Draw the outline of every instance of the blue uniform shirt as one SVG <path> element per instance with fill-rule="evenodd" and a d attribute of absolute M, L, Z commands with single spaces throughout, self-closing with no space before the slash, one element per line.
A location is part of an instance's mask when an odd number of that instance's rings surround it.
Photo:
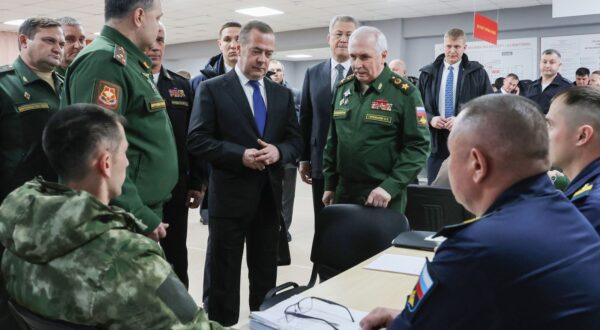
<path fill-rule="evenodd" d="M 555 189 L 546 174 L 540 174 L 517 183 L 500 195 L 483 217 L 457 225 L 445 227 L 439 234 L 448 238 L 438 249 L 432 262 L 427 263 L 413 292 L 409 296 L 405 309 L 394 321 L 390 329 L 600 329 L 600 238 L 589 223 L 561 192 Z"/>
<path fill-rule="evenodd" d="M 585 167 L 583 171 L 576 176 L 566 189 L 565 194 L 577 208 L 589 221 L 600 235 L 600 157 Z"/>

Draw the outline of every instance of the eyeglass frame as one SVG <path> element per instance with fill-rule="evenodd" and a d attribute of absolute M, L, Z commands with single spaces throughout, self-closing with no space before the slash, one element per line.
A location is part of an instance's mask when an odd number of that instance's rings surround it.
<path fill-rule="evenodd" d="M 297 306 L 297 310 L 300 311 L 300 303 L 308 299 L 313 300 L 313 299 L 319 301 L 323 302 L 340 307 L 347 311 L 349 315 L 352 322 L 354 323 L 355 319 L 349 309 L 345 306 L 330 300 L 317 297 L 312 296 L 308 297 L 305 297 L 293 304 L 289 306 L 284 309 L 284 314 L 287 322 L 289 322 L 288 315 L 300 318 L 311 319 L 318 320 L 324 322 L 330 326 L 335 330 L 338 330 L 337 326 L 339 326 L 339 324 L 320 318 L 304 314 L 301 312 L 295 312 L 289 311 L 290 308 Z M 312 307 L 312 301 L 311 303 L 311 309 Z"/>

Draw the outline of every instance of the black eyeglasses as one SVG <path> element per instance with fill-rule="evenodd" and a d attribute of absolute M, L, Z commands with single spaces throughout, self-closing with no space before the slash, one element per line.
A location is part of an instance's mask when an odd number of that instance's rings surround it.
<path fill-rule="evenodd" d="M 331 326 L 334 330 L 338 330 L 337 326 L 339 326 L 339 324 L 329 321 L 325 319 L 312 316 L 305 314 L 312 309 L 313 305 L 313 300 L 320 301 L 329 304 L 341 307 L 347 312 L 352 322 L 356 322 L 355 321 L 349 309 L 342 305 L 332 301 L 326 299 L 315 297 L 307 297 L 302 299 L 296 303 L 289 306 L 285 308 L 284 313 L 287 322 L 289 322 L 289 317 L 291 316 L 300 318 L 318 320 L 323 322 Z"/>

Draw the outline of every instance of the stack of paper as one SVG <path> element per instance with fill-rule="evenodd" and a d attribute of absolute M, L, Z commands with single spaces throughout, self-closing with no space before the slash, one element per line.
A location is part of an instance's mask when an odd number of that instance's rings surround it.
<path fill-rule="evenodd" d="M 250 315 L 250 329 L 257 330 L 285 329 L 288 330 L 305 330 L 309 329 L 314 330 L 332 330 L 332 327 L 325 322 L 319 320 L 288 316 L 287 321 L 284 312 L 286 308 L 296 303 L 305 297 L 297 295 L 285 300 L 265 311 L 253 312 Z M 353 323 L 348 313 L 345 309 L 339 306 L 323 302 L 316 300 L 312 300 L 312 309 L 301 314 L 326 320 L 334 324 L 337 329 L 342 330 L 355 330 L 360 329 L 359 323 L 361 319 L 365 317 L 367 313 L 360 311 L 349 309 L 354 319 Z"/>
<path fill-rule="evenodd" d="M 419 275 L 425 264 L 425 257 L 418 257 L 401 255 L 391 254 L 383 254 L 369 264 L 364 267 L 368 269 L 377 270 L 400 273 L 408 274 L 413 275 Z"/>

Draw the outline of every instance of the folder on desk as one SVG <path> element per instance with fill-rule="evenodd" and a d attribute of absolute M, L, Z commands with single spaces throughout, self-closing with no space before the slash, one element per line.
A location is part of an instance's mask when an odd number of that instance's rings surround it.
<path fill-rule="evenodd" d="M 392 245 L 398 247 L 417 249 L 423 250 L 432 251 L 438 246 L 439 246 L 444 239 L 433 238 L 431 237 L 437 233 L 429 231 L 408 231 L 400 234 L 392 241 Z"/>

